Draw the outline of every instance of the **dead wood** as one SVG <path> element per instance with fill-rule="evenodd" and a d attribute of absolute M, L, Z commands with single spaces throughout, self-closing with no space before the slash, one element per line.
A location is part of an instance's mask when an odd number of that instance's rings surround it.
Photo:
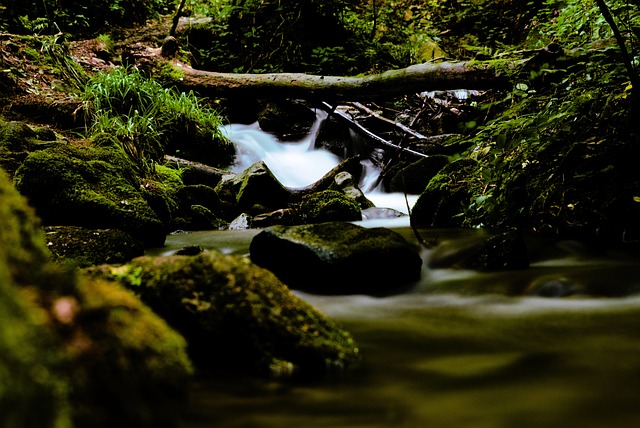
<path fill-rule="evenodd" d="M 406 68 L 387 71 L 383 73 L 359 77 L 309 75 L 300 73 L 243 74 L 202 71 L 174 61 L 184 74 L 180 81 L 174 82 L 178 88 L 185 91 L 194 91 L 203 96 L 214 97 L 289 98 L 296 98 L 337 101 L 342 100 L 354 101 L 378 99 L 418 92 L 449 89 L 485 89 L 510 87 L 510 79 L 502 72 L 493 67 L 490 62 L 427 63 L 414 65 Z M 514 62 L 513 67 L 517 66 L 521 62 Z"/>

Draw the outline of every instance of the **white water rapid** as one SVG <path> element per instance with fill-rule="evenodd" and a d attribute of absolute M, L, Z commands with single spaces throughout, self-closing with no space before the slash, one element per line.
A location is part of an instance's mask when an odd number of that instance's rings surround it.
<path fill-rule="evenodd" d="M 257 122 L 249 125 L 239 124 L 231 124 L 223 127 L 222 131 L 227 138 L 234 143 L 237 153 L 237 159 L 232 171 L 237 173 L 243 171 L 258 161 L 264 161 L 275 176 L 284 186 L 291 188 L 301 188 L 312 184 L 317 181 L 343 160 L 326 150 L 315 148 L 315 141 L 318 130 L 322 122 L 328 116 L 324 111 L 318 111 L 316 121 L 308 135 L 300 141 L 282 142 L 272 135 L 261 130 Z M 386 193 L 379 188 L 369 189 L 380 174 L 380 170 L 367 161 L 363 161 L 365 173 L 360 183 L 360 187 L 368 198 L 379 208 L 391 208 L 406 214 L 410 213 L 407 206 L 412 207 L 419 195 L 407 195 L 400 193 Z M 404 218 L 405 223 L 409 220 Z"/>

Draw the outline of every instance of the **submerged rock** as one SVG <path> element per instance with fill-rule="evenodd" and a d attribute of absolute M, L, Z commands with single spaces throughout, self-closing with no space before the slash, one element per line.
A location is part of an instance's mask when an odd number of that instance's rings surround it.
<path fill-rule="evenodd" d="M 245 257 L 221 254 L 217 252 L 204 252 L 195 256 L 141 257 L 122 267 L 107 265 L 90 269 L 86 272 L 93 276 L 117 279 L 134 291 L 151 307 L 187 338 L 191 354 L 196 362 L 206 368 L 232 368 L 243 371 L 278 372 L 284 367 L 289 367 L 291 371 L 309 375 L 320 374 L 337 367 L 341 368 L 356 363 L 359 358 L 358 348 L 349 334 L 313 307 L 298 298 L 270 272 L 253 264 Z"/>
<path fill-rule="evenodd" d="M 389 229 L 381 228 L 366 228 L 349 223 L 332 222 L 302 226 L 275 226 L 267 228 L 254 237 L 250 246 L 251 259 L 257 264 L 271 270 L 284 282 L 292 288 L 320 294 L 362 294 L 380 295 L 391 294 L 405 289 L 420 279 L 422 261 L 416 249 L 397 233 Z"/>

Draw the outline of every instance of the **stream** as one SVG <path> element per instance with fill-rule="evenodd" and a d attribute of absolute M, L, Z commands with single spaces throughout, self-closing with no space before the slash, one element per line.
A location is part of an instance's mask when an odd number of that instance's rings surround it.
<path fill-rule="evenodd" d="M 295 292 L 352 332 L 364 358 L 361 366 L 316 382 L 298 382 L 201 374 L 195 382 L 184 428 L 225 427 L 478 427 L 494 428 L 561 427 L 640 427 L 640 294 L 613 298 L 580 297 L 550 298 L 509 295 L 508 291 L 547 277 L 590 288 L 615 287 L 640 292 L 640 257 L 636 254 L 603 249 L 596 251 L 575 242 L 550 242 L 529 236 L 531 267 L 525 270 L 485 273 L 452 269 L 433 269 L 426 267 L 433 250 L 424 250 L 422 280 L 404 294 L 386 297 L 350 296 L 320 296 Z M 313 149 L 313 137 L 294 143 L 281 144 L 254 125 L 231 125 L 225 129 L 242 156 L 237 170 L 263 159 L 283 185 L 300 188 L 318 179 L 341 160 L 328 153 Z M 189 244 L 236 254 L 248 254 L 250 241 L 260 230 L 199 231 L 187 235 L 168 235 L 166 245 L 152 254 L 170 253 Z M 423 237 L 454 247 L 490 233 L 488 230 L 422 230 Z M 391 207 L 407 212 L 404 195 L 386 194 L 368 189 L 365 194 L 380 207 Z M 411 241 L 416 240 L 406 218 L 366 220 L 361 225 L 391 227 Z"/>

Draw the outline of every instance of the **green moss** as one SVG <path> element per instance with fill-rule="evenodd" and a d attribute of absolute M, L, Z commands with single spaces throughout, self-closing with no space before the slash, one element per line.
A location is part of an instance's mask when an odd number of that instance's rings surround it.
<path fill-rule="evenodd" d="M 160 245 L 164 242 L 165 228 L 145 199 L 136 183 L 132 181 L 135 177 L 125 157 L 116 150 L 105 148 L 78 147 L 62 145 L 54 148 L 37 151 L 30 154 L 16 172 L 14 182 L 19 191 L 28 198 L 46 225 L 72 225 L 92 228 L 121 229 L 140 239 L 147 245 Z"/>
<path fill-rule="evenodd" d="M 154 78 L 161 82 L 169 84 L 175 84 L 183 79 L 185 74 L 180 68 L 168 62 L 166 62 L 159 67 L 154 73 Z"/>
<path fill-rule="evenodd" d="M 151 427 L 156 426 L 179 426 L 179 418 L 186 400 L 185 387 L 192 371 L 184 339 L 140 302 L 132 293 L 113 283 L 96 280 L 80 280 L 75 297 L 79 306 L 78 318 L 72 325 L 76 336 L 82 337 L 86 345 L 78 347 L 72 340 L 67 342 L 68 350 L 79 364 L 75 364 L 72 375 L 75 381 L 73 400 L 78 403 L 75 418 L 79 426 L 120 426 L 126 422 L 127 426 Z"/>
<path fill-rule="evenodd" d="M 58 270 L 49 263 L 44 236 L 32 211 L 11 185 L 5 174 L 0 170 L 0 268 L 0 411 L 0 426 L 9 428 L 36 427 L 64 428 L 75 426 L 110 427 L 114 426 L 171 427 L 180 425 L 178 419 L 185 403 L 187 381 L 191 373 L 191 365 L 187 356 L 185 340 L 154 314 L 131 293 L 116 284 L 80 278 Z"/>
<path fill-rule="evenodd" d="M 311 194 L 303 197 L 300 203 L 296 205 L 295 209 L 304 224 L 332 221 L 355 221 L 363 219 L 360 207 L 354 200 L 349 198 L 343 192 L 332 190 L 328 190 Z"/>
<path fill-rule="evenodd" d="M 29 284 L 38 279 L 41 264 L 46 261 L 46 253 L 32 212 L 11 186 L 4 172 L 0 171 L 0 265 L 0 409 L 0 427 L 17 428 L 32 426 L 58 428 L 71 427 L 69 404 L 67 398 L 69 383 L 62 369 L 64 361 L 62 353 L 54 347 L 56 343 L 51 330 L 46 326 L 47 314 L 29 299 L 26 293 L 11 286 L 16 283 Z"/>
<path fill-rule="evenodd" d="M 222 363 L 235 369 L 266 371 L 278 361 L 287 361 L 303 373 L 322 373 L 331 368 L 353 364 L 359 360 L 358 350 L 351 336 L 313 307 L 298 298 L 270 272 L 255 265 L 243 257 L 225 255 L 215 252 L 206 252 L 196 256 L 145 257 L 136 259 L 123 267 L 105 266 L 89 270 L 90 274 L 117 279 L 140 295 L 143 300 L 188 338 L 190 349 L 195 360 L 208 366 Z"/>

